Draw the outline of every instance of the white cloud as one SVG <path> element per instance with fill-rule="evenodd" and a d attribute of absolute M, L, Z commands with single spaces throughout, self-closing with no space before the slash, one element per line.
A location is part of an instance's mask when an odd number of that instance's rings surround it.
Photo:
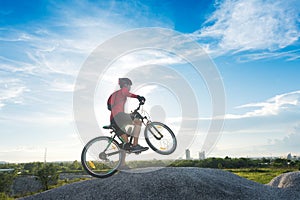
<path fill-rule="evenodd" d="M 298 49 L 294 50 L 281 52 L 265 52 L 251 53 L 240 55 L 239 56 L 238 60 L 241 62 L 245 62 L 250 61 L 264 59 L 273 59 L 282 58 L 288 60 L 286 61 L 291 61 L 296 60 L 300 58 L 300 49 Z"/>
<path fill-rule="evenodd" d="M 24 92 L 28 91 L 28 90 L 19 80 L 15 79 L 1 79 L 0 82 L 0 108 L 5 106 L 6 104 L 13 103 L 19 104 L 22 103 L 22 96 Z"/>
<path fill-rule="evenodd" d="M 45 155 L 46 152 L 46 160 L 50 162 L 57 161 L 68 161 L 79 160 L 80 158 L 81 151 L 83 147 L 82 143 L 78 137 L 78 135 L 73 134 L 71 135 L 63 135 L 64 139 L 58 138 L 51 139 L 47 141 L 43 141 L 38 144 L 27 145 L 25 144 L 18 145 L 13 147 L 9 146 L 1 146 L 0 151 L 0 155 L 1 159 L 10 162 L 16 163 L 25 162 L 29 162 L 44 161 Z"/>
<path fill-rule="evenodd" d="M 59 80 L 57 79 L 53 81 L 48 84 L 51 85 L 51 89 L 49 89 L 53 91 L 64 92 L 73 92 L 75 88 L 74 89 L 74 84 L 62 79 L 63 80 Z"/>
<path fill-rule="evenodd" d="M 152 26 L 170 26 L 161 18 L 157 18 L 147 11 L 146 7 L 141 8 L 136 2 L 105 1 L 99 2 L 83 1 L 72 1 L 72 4 L 55 1 L 49 2 L 46 15 L 42 19 L 38 18 L 25 24 L 9 25 L 0 28 L 0 40 L 1 52 L 0 63 L 1 73 L 0 92 L 0 108 L 10 103 L 11 107 L 1 110 L 0 124 L 5 137 L 0 146 L 14 146 L 19 141 L 29 140 L 29 146 L 36 147 L 43 141 L 54 141 L 50 139 L 59 133 L 59 141 L 69 141 L 62 132 L 62 130 L 69 134 L 75 132 L 73 125 L 72 100 L 71 93 L 75 79 L 80 68 L 89 54 L 99 45 L 106 40 L 124 31 L 139 27 Z M 12 160 L 27 160 L 33 156 L 32 160 L 43 158 L 43 150 L 38 149 L 31 155 L 21 154 L 18 150 L 9 154 L 0 152 L 3 159 Z M 52 159 L 68 159 L 68 155 L 74 155 L 74 148 L 69 151 L 65 148 L 66 144 L 62 142 L 52 145 L 57 151 L 53 150 Z M 23 102 L 25 106 L 15 106 L 11 103 Z M 76 152 L 76 156 L 80 156 L 81 146 Z M 6 82 L 10 79 L 14 79 L 13 85 Z M 60 154 L 69 154 L 62 158 Z M 29 88 L 30 92 L 24 94 Z M 7 141 L 15 141 L 8 144 Z M 49 158 L 51 150 L 49 146 Z M 18 126 L 14 126 L 17 121 Z M 69 142 L 74 143 L 74 139 Z M 19 150 L 27 149 L 23 147 Z"/>
<path fill-rule="evenodd" d="M 12 59 L 6 57 L 0 56 L 0 69 L 7 72 L 12 73 L 20 72 L 23 73 L 29 74 L 33 74 L 36 68 L 34 65 L 23 61 L 20 61 Z"/>
<path fill-rule="evenodd" d="M 253 103 L 251 103 L 243 105 L 236 107 L 237 109 L 244 108 L 248 108 L 252 109 L 252 110 L 243 114 L 227 114 L 225 118 L 228 119 L 238 119 L 242 118 L 255 117 L 268 116 L 277 115 L 284 111 L 290 111 L 294 112 L 299 111 L 300 105 L 300 90 L 288 93 L 277 95 L 263 102 Z"/>
<path fill-rule="evenodd" d="M 123 56 L 119 59 L 120 62 L 119 67 L 123 66 L 124 68 L 131 69 L 134 67 L 149 65 L 166 65 L 184 63 L 183 59 L 177 56 L 158 50 L 139 50 L 139 51 Z"/>
<path fill-rule="evenodd" d="M 273 52 L 279 50 L 295 43 L 299 39 L 300 35 L 298 23 L 299 23 L 299 1 L 294 0 L 288 1 L 281 0 L 277 1 L 266 0 L 253 0 L 249 1 L 239 0 L 224 0 L 218 5 L 216 10 L 207 21 L 203 28 L 197 31 L 193 34 L 201 43 L 205 43 L 207 49 L 217 54 L 222 54 L 230 52 L 237 52 L 251 50 L 263 50 Z M 269 54 L 268 56 L 273 56 Z"/>
<path fill-rule="evenodd" d="M 244 129 L 240 131 L 230 131 L 222 136 L 220 141 L 211 156 L 224 156 L 236 157 L 247 156 L 256 157 L 285 156 L 289 153 L 293 153 L 291 154 L 294 155 L 300 156 L 300 148 L 299 143 L 300 137 L 299 124 L 295 126 L 295 124 L 290 124 L 290 127 L 293 127 L 293 130 L 287 130 L 282 126 L 272 130 L 270 128 L 264 129 L 260 127 L 261 124 L 257 123 L 256 125 L 257 129 L 253 128 L 248 130 Z M 270 123 L 264 121 L 261 123 Z M 273 126 L 270 127 L 274 128 Z"/>
<path fill-rule="evenodd" d="M 16 115 L 8 114 L 0 118 L 0 122 L 3 122 L 4 125 L 1 125 L 4 127 L 5 124 L 8 125 L 13 122 L 18 123 L 19 127 L 26 126 L 29 124 L 34 124 L 31 126 L 35 126 L 36 124 L 41 125 L 42 129 L 46 126 L 51 126 L 55 127 L 62 125 L 68 125 L 72 123 L 73 123 L 73 116 L 71 112 L 71 108 L 60 108 L 59 112 L 55 110 L 47 111 L 33 111 L 29 114 L 23 111 L 19 111 L 19 113 L 16 117 Z"/>
<path fill-rule="evenodd" d="M 75 78 L 80 68 L 89 54 L 100 44 L 111 37 L 129 29 L 148 25 L 157 26 L 161 25 L 168 26 L 162 18 L 154 18 L 156 17 L 147 18 L 147 7 L 139 7 L 143 5 L 132 2 L 110 2 L 94 3 L 87 1 L 76 1 L 71 5 L 59 2 L 53 2 L 49 3 L 49 8 L 53 14 L 44 20 L 31 23 L 30 28 L 19 26 L 13 27 L 2 27 L 1 30 L 5 35 L 0 34 L 0 41 L 5 43 L 5 47 L 8 52 L 0 56 L 0 67 L 9 72 L 20 72 L 25 74 L 33 75 L 43 80 L 52 80 L 52 76 L 65 76 L 73 78 L 72 83 L 66 83 L 64 86 L 73 84 Z M 57 84 L 51 84 L 55 87 L 49 90 L 57 90 Z M 15 53 L 8 53 L 12 51 Z"/>
<path fill-rule="evenodd" d="M 293 131 L 291 132 L 282 139 L 280 140 L 274 140 L 274 143 L 271 145 L 283 150 L 283 149 L 287 151 L 288 152 L 296 152 L 300 153 L 300 147 L 299 143 L 300 139 L 300 126 L 298 125 L 296 125 L 293 129 Z"/>
<path fill-rule="evenodd" d="M 300 148 L 299 144 L 300 138 L 300 132 L 299 125 L 296 125 L 291 132 L 286 132 L 288 131 L 281 130 L 282 133 L 280 138 L 273 137 L 274 132 L 269 134 L 269 137 L 259 137 L 259 135 L 256 135 L 256 141 L 260 141 L 260 143 L 254 142 L 255 138 L 249 138 L 246 140 L 244 140 L 244 144 L 240 145 L 241 146 L 235 145 L 228 145 L 228 143 L 223 143 L 225 144 L 219 146 L 224 149 L 219 149 L 226 152 L 230 155 L 234 155 L 238 153 L 238 156 L 244 155 L 257 156 L 285 156 L 289 153 L 293 153 L 291 154 L 294 155 L 300 156 Z M 222 153 L 221 151 L 217 153 Z"/>
<path fill-rule="evenodd" d="M 63 3 L 50 3 L 49 7 L 56 8 L 64 8 L 55 10 L 53 15 L 42 21 L 36 21 L 26 26 L 25 25 L 1 27 L 0 41 L 2 46 L 5 50 L 0 57 L 0 68 L 6 73 L 0 74 L 2 80 L 11 78 L 15 80 L 14 85 L 8 84 L 10 88 L 1 88 L 0 95 L 0 108 L 9 102 L 16 101 L 24 92 L 29 87 L 34 93 L 32 98 L 44 98 L 41 96 L 48 96 L 47 91 L 73 91 L 73 85 L 78 71 L 88 55 L 94 48 L 106 39 L 130 27 L 124 22 L 127 19 L 121 15 L 115 15 L 97 5 L 91 5 L 90 3 L 82 1 L 76 1 L 71 7 Z M 23 83 L 19 86 L 15 85 L 18 81 Z M 84 9 L 89 12 L 82 12 Z M 43 91 L 42 94 L 37 91 Z M 45 100 L 50 102 L 50 99 Z"/>

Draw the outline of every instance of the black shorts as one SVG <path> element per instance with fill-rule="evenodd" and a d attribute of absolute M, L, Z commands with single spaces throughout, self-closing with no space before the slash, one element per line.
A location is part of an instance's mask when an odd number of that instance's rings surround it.
<path fill-rule="evenodd" d="M 131 115 L 123 112 L 118 113 L 113 119 L 112 118 L 111 124 L 116 127 L 117 131 L 118 136 L 119 135 L 126 134 L 126 126 L 131 125 L 133 125 L 133 118 L 132 120 Z"/>

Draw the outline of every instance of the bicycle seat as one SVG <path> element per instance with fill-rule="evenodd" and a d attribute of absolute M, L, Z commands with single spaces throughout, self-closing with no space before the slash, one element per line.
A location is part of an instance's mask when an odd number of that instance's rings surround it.
<path fill-rule="evenodd" d="M 106 125 L 102 127 L 105 129 L 113 129 L 113 125 L 111 124 L 110 125 Z"/>

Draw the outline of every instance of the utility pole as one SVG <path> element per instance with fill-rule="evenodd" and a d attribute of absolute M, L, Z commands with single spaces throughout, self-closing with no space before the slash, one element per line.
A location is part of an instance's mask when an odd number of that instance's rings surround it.
<path fill-rule="evenodd" d="M 47 153 L 47 148 L 45 148 L 44 159 L 44 165 L 46 165 L 46 161 Z"/>

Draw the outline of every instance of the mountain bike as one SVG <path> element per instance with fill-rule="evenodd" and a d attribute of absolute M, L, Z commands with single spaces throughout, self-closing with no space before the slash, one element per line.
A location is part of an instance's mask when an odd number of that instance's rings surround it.
<path fill-rule="evenodd" d="M 85 171 L 89 174 L 94 177 L 101 178 L 105 178 L 110 176 L 116 173 L 119 169 L 121 164 L 122 158 L 127 154 L 133 153 L 138 154 L 142 152 L 133 152 L 124 148 L 126 143 L 117 133 L 118 129 L 112 124 L 107 126 L 103 126 L 104 129 L 110 130 L 111 136 L 100 136 L 93 139 L 88 142 L 84 147 L 82 151 L 81 158 L 81 162 Z M 139 111 L 141 106 L 145 103 L 140 101 L 139 106 L 130 114 L 133 118 L 141 120 L 143 125 L 145 126 L 144 135 L 146 141 L 149 147 L 154 151 L 159 154 L 168 155 L 174 152 L 177 146 L 177 141 L 175 136 L 172 130 L 166 125 L 160 122 L 153 122 L 146 116 L 141 115 Z M 133 136 L 130 136 L 129 139 L 129 145 L 132 145 Z M 132 135 L 132 128 L 129 128 L 126 133 Z"/>

